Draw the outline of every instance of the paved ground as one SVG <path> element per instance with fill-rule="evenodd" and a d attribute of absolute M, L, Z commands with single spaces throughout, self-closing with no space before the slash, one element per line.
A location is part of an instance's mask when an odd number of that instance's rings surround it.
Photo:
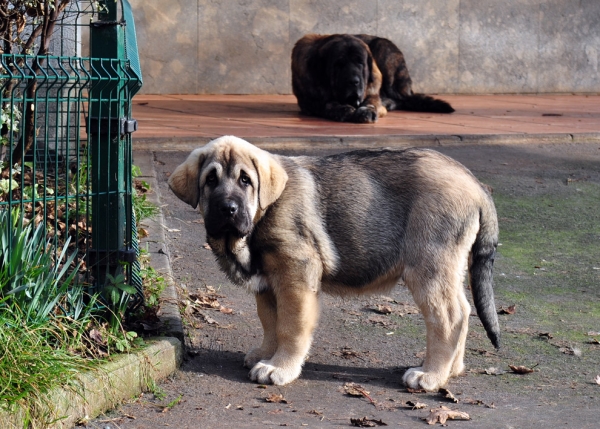
<path fill-rule="evenodd" d="M 406 367 L 419 364 L 424 350 L 424 324 L 405 288 L 397 288 L 390 296 L 348 300 L 327 297 L 311 354 L 300 380 L 282 388 L 252 384 L 242 363 L 244 353 L 260 340 L 260 327 L 251 295 L 231 285 L 219 271 L 209 251 L 203 248 L 205 231 L 197 213 L 175 198 L 165 185 L 169 173 L 181 162 L 195 139 L 203 142 L 215 135 L 239 133 L 252 141 L 253 120 L 242 119 L 247 112 L 231 118 L 234 123 L 246 122 L 238 129 L 222 126 L 204 136 L 197 135 L 175 140 L 167 136 L 141 137 L 136 143 L 136 150 L 152 150 L 167 235 L 164 253 L 168 252 L 185 319 L 188 358 L 181 370 L 166 382 L 115 412 L 89 423 L 88 428 L 231 427 L 248 428 L 290 426 L 325 427 L 352 427 L 351 420 L 364 417 L 395 427 L 427 426 L 422 418 L 440 404 L 470 414 L 471 421 L 449 421 L 451 427 L 490 428 L 572 427 L 597 428 L 600 388 L 594 379 L 600 372 L 600 293 L 597 286 L 600 280 L 600 212 L 600 130 L 580 132 L 577 117 L 589 115 L 600 129 L 598 104 L 586 108 L 581 97 L 573 104 L 556 105 L 547 112 L 566 115 L 572 107 L 577 113 L 568 115 L 570 125 L 559 134 L 531 134 L 544 144 L 522 141 L 520 131 L 512 141 L 504 137 L 493 141 L 438 142 L 431 145 L 464 163 L 479 179 L 492 186 L 500 218 L 502 244 L 496 267 L 496 290 L 498 307 L 516 306 L 516 313 L 500 316 L 504 340 L 503 350 L 494 352 L 476 317 L 472 317 L 467 347 L 467 373 L 448 384 L 458 401 L 453 403 L 437 394 L 409 393 L 399 382 Z M 312 152 L 324 146 L 311 138 L 323 131 L 317 126 L 306 131 L 304 147 L 300 134 L 291 146 L 294 153 Z M 414 134 L 404 138 L 392 134 L 379 141 L 397 145 L 427 144 L 427 139 L 413 140 Z M 360 384 L 369 394 L 349 396 L 343 386 L 351 382 Z M 257 142 L 285 153 L 285 145 L 275 145 L 277 139 L 256 136 Z M 508 365 L 523 365 L 535 369 L 530 375 L 511 374 Z M 345 148 L 347 142 L 326 139 L 330 152 Z M 392 307 L 392 315 L 382 315 L 372 311 L 378 304 Z M 407 124 L 417 119 L 403 112 L 396 119 Z M 360 137 L 351 144 L 368 146 L 373 141 Z M 285 114 L 304 124 L 309 118 L 300 118 L 290 110 Z M 408 401 L 427 404 L 425 409 L 412 409 Z M 552 122 L 559 117 L 538 115 L 536 119 Z M 191 115 L 184 128 L 199 120 Z M 215 304 L 215 309 L 202 308 L 201 303 Z M 212 121 L 204 118 L 200 122 L 210 128 Z M 149 117 L 137 115 L 141 126 Z M 473 106 L 479 103 L 477 97 L 469 97 Z M 325 126 L 347 127 L 329 123 Z"/>

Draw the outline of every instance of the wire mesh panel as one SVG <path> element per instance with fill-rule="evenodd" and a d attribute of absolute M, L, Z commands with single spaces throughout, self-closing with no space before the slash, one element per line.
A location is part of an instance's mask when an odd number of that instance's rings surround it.
<path fill-rule="evenodd" d="M 66 247 L 69 254 L 77 254 L 70 269 L 78 271 L 77 281 L 88 285 L 93 292 L 101 290 L 107 282 L 124 282 L 137 287 L 138 293 L 133 300 L 134 307 L 143 299 L 139 275 L 138 252 L 135 218 L 132 208 L 132 162 L 131 133 L 137 126 L 131 118 L 131 99 L 141 86 L 141 77 L 131 10 L 127 2 L 63 2 L 54 2 L 65 7 L 54 32 L 54 38 L 47 51 L 67 52 L 67 55 L 35 55 L 5 52 L 22 50 L 29 36 L 35 33 L 38 23 L 34 18 L 29 32 L 22 30 L 20 44 L 12 45 L 4 43 L 0 57 L 0 104 L 2 119 L 0 126 L 0 209 L 9 212 L 9 222 L 42 224 L 56 254 Z M 90 44 L 95 58 L 77 56 L 81 49 L 79 25 L 86 20 L 92 26 Z M 98 56 L 98 43 L 114 51 Z M 113 32 L 117 37 L 103 38 L 104 30 Z"/>
<path fill-rule="evenodd" d="M 98 151 L 109 144 L 102 140 L 115 135 L 121 137 L 122 123 L 101 122 L 89 117 L 89 105 L 97 101 L 106 101 L 106 107 L 97 112 L 102 117 L 112 118 L 112 103 L 129 106 L 131 96 L 129 88 L 137 78 L 128 73 L 128 60 L 67 57 L 32 57 L 7 54 L 0 56 L 0 101 L 5 116 L 0 153 L 2 168 L 0 183 L 0 209 L 16 209 L 21 222 L 44 223 L 48 235 L 61 245 L 70 237 L 70 247 L 79 252 L 80 271 L 91 283 L 89 265 L 91 248 L 103 247 L 101 243 L 92 243 L 92 227 L 96 219 L 124 218 L 122 229 L 131 230 L 131 205 L 131 173 L 130 137 L 125 139 L 123 156 L 93 165 L 91 147 Z M 115 190 L 93 192 L 97 184 L 116 174 L 122 177 L 122 186 Z M 104 196 L 117 200 L 98 211 L 93 212 L 93 201 Z M 131 234 L 126 234 L 119 247 L 131 247 Z M 96 231 L 100 241 L 117 231 Z"/>

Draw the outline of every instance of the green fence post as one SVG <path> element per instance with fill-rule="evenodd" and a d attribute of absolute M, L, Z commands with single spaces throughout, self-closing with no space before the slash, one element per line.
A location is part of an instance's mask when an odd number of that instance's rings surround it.
<path fill-rule="evenodd" d="M 90 253 L 96 285 L 100 288 L 106 283 L 106 274 L 117 275 L 123 272 L 123 262 L 133 262 L 135 255 L 123 250 L 127 233 L 128 220 L 126 214 L 130 212 L 130 189 L 126 189 L 131 172 L 125 170 L 129 160 L 124 135 L 129 130 L 123 129 L 128 125 L 125 108 L 128 102 L 123 95 L 126 76 L 120 60 L 126 60 L 124 21 L 118 19 L 118 3 L 114 0 L 103 0 L 104 6 L 99 14 L 99 20 L 91 24 L 90 35 L 90 47 L 93 82 L 89 110 L 88 127 L 90 135 L 90 151 L 92 178 L 92 249 Z"/>

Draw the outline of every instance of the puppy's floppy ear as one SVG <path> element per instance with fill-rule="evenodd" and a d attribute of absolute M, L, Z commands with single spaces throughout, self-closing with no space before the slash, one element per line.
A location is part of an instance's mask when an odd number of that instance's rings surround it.
<path fill-rule="evenodd" d="M 178 198 L 195 208 L 197 207 L 200 195 L 199 182 L 199 178 L 202 165 L 207 156 L 210 149 L 205 146 L 192 151 L 184 163 L 178 166 L 168 179 L 168 183 L 170 188 Z"/>
<path fill-rule="evenodd" d="M 261 209 L 265 209 L 279 198 L 285 187 L 288 179 L 288 175 L 283 167 L 275 157 L 268 152 L 258 149 L 251 157 L 253 163 L 259 178 L 259 204 Z"/>

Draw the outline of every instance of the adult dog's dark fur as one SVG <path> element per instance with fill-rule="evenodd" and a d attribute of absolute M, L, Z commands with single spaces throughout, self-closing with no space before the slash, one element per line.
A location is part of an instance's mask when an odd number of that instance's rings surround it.
<path fill-rule="evenodd" d="M 319 312 L 319 296 L 321 292 L 345 296 L 389 291 L 401 280 L 410 290 L 425 319 L 427 335 L 427 352 L 423 365 L 405 372 L 404 383 L 415 389 L 436 390 L 464 369 L 463 361 L 470 309 L 462 282 L 467 268 L 476 309 L 493 344 L 499 346 L 499 330 L 492 289 L 492 269 L 498 234 L 496 213 L 491 196 L 465 167 L 438 152 L 423 149 L 385 150 L 365 150 L 323 157 L 287 157 L 273 155 L 235 137 L 225 136 L 195 150 L 170 176 L 169 185 L 178 198 L 199 209 L 205 221 L 208 242 L 222 268 L 233 282 L 247 287 L 255 294 L 258 312 L 264 331 L 263 345 L 248 352 L 245 358 L 252 381 L 285 385 L 298 377 L 310 347 Z"/>
<path fill-rule="evenodd" d="M 389 40 L 375 36 L 342 34 L 326 35 L 309 34 L 297 41 L 292 52 L 292 88 L 302 112 L 306 114 L 344 122 L 371 123 L 386 114 L 388 110 L 403 110 L 438 113 L 450 113 L 455 110 L 446 102 L 421 94 L 414 94 L 411 87 L 412 83 L 401 51 Z"/>

